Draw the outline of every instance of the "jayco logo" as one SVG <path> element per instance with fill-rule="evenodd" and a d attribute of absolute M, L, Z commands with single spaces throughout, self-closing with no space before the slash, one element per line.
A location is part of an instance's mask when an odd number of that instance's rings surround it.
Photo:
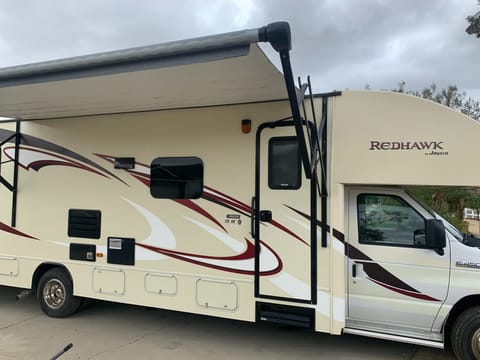
<path fill-rule="evenodd" d="M 445 151 L 443 141 L 424 141 L 412 142 L 378 141 L 370 141 L 370 146 L 369 150 L 392 151 L 415 151 L 413 150 L 425 151 L 426 149 L 425 155 L 430 156 L 444 156 L 448 155 L 448 151 Z"/>

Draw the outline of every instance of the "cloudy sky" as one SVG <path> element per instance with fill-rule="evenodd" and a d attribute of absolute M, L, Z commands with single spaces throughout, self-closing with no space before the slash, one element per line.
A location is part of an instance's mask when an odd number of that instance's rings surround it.
<path fill-rule="evenodd" d="M 347 89 L 363 89 L 367 83 L 373 89 L 395 88 L 400 80 L 406 81 L 408 89 L 420 89 L 434 82 L 441 87 L 454 84 L 471 96 L 480 100 L 480 39 L 465 33 L 466 17 L 480 11 L 478 0 L 24 0 L 20 1 L 0 0 L 0 67 L 15 65 L 163 42 L 263 26 L 273 21 L 286 20 L 291 24 L 293 41 L 292 62 L 295 74 L 303 76 L 310 75 L 316 92 Z M 275 53 L 266 50 L 275 58 Z"/>

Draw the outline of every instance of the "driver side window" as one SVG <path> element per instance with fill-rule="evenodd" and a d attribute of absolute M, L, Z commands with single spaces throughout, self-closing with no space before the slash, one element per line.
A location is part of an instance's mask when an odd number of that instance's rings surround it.
<path fill-rule="evenodd" d="M 414 209 L 400 197 L 392 195 L 366 194 L 360 194 L 357 198 L 357 212 L 358 220 L 359 242 L 364 244 L 411 247 L 425 247 L 425 219 Z"/>

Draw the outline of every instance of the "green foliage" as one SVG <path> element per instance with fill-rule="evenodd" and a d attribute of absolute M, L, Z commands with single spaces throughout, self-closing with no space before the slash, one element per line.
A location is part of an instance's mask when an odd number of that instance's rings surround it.
<path fill-rule="evenodd" d="M 478 189 L 462 188 L 417 187 L 409 190 L 412 195 L 424 203 L 451 223 L 464 233 L 468 233 L 468 223 L 463 220 L 463 209 L 466 208 L 480 209 L 480 194 Z"/>

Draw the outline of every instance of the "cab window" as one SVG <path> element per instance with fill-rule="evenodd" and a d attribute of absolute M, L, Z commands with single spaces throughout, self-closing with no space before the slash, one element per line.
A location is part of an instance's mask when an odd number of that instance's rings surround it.
<path fill-rule="evenodd" d="M 360 194 L 357 198 L 357 208 L 359 240 L 361 244 L 413 247 L 421 247 L 425 246 L 425 231 L 426 223 L 424 218 L 414 209 L 400 197 L 392 195 L 366 194 Z"/>

